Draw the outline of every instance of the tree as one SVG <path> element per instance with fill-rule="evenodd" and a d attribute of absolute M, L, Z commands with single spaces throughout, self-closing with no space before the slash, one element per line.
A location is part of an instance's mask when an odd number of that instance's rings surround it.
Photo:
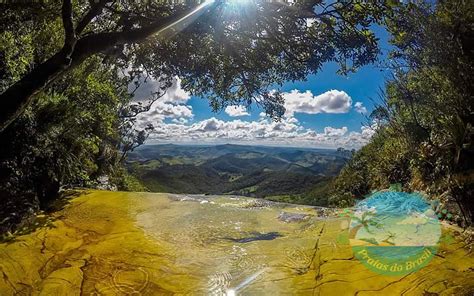
<path fill-rule="evenodd" d="M 401 183 L 406 190 L 424 191 L 435 197 L 442 197 L 442 207 L 456 213 L 459 224 L 471 224 L 474 218 L 474 208 L 472 198 L 474 191 L 474 102 L 473 97 L 474 45 L 474 30 L 472 24 L 474 20 L 474 3 L 470 1 L 455 1 L 421 2 L 398 6 L 391 11 L 392 15 L 385 18 L 386 28 L 392 34 L 391 42 L 393 46 L 387 66 L 393 69 L 393 77 L 387 82 L 382 103 L 376 107 L 370 118 L 376 122 L 379 128 L 370 143 L 357 152 L 353 158 L 336 179 L 333 200 L 337 203 L 350 201 L 350 196 L 343 194 L 349 192 L 355 193 L 354 187 L 364 189 L 355 194 L 360 197 L 372 190 L 387 188 L 390 184 Z M 364 176 L 359 179 L 354 176 Z"/>
<path fill-rule="evenodd" d="M 320 0 L 299 1 L 293 5 L 260 1 L 249 1 L 244 4 L 230 0 L 207 1 L 202 3 L 194 1 L 185 1 L 167 5 L 165 1 L 101 0 L 88 2 L 65 0 L 61 2 L 50 1 L 26 7 L 16 4 L 1 4 L 4 11 L 0 19 L 3 33 L 29 32 L 40 30 L 54 34 L 61 22 L 63 34 L 43 59 L 35 59 L 45 46 L 40 42 L 29 47 L 33 58 L 22 65 L 15 77 L 2 77 L 4 89 L 0 97 L 0 131 L 2 131 L 30 105 L 36 95 L 53 82 L 81 64 L 89 57 L 99 55 L 114 62 L 121 67 L 132 69 L 129 75 L 142 75 L 145 71 L 156 78 L 169 79 L 177 75 L 184 79 L 183 87 L 195 95 L 208 96 L 214 109 L 238 102 L 261 104 L 270 116 L 278 117 L 284 113 L 281 95 L 274 88 L 289 80 L 304 79 L 308 74 L 317 72 L 324 62 L 336 60 L 341 64 L 341 72 L 351 71 L 362 65 L 375 60 L 378 52 L 375 35 L 369 30 L 371 24 L 382 19 L 384 10 L 392 5 L 381 4 L 376 1 L 346 1 L 327 3 Z M 36 40 L 48 43 L 47 38 Z"/>
<path fill-rule="evenodd" d="M 115 70 L 103 65 L 99 56 L 89 59 L 60 79 L 58 79 L 40 94 L 37 100 L 7 129 L 0 136 L 0 195 L 4 205 L 0 211 L 0 233 L 11 229 L 24 218 L 39 209 L 45 210 L 58 197 L 60 188 L 64 186 L 93 186 L 98 177 L 106 175 L 112 178 L 121 174 L 121 167 L 118 163 L 120 156 L 119 149 L 122 141 L 121 128 L 122 120 L 119 116 L 120 105 L 128 104 L 130 96 L 127 90 L 127 83 L 120 78 Z"/>

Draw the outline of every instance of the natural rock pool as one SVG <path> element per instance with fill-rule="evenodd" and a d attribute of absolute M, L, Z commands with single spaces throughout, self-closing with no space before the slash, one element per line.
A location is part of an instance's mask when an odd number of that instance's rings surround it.
<path fill-rule="evenodd" d="M 342 238 L 347 237 L 349 222 L 347 217 L 337 215 L 340 211 L 276 203 L 241 197 L 195 196 L 165 194 L 90 191 L 71 200 L 65 208 L 53 215 L 54 221 L 50 227 L 41 227 L 32 233 L 17 237 L 14 241 L 0 244 L 0 295 L 237 295 L 472 295 L 474 291 L 474 257 L 459 230 L 443 226 L 441 239 L 436 254 L 427 265 L 419 270 L 399 276 L 380 274 L 369 269 L 356 258 L 352 247 Z"/>

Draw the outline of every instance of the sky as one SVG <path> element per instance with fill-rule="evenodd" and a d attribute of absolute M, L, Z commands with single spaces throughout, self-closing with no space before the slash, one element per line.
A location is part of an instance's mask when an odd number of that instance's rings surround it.
<path fill-rule="evenodd" d="M 379 93 L 390 73 L 376 64 L 364 66 L 355 73 L 344 76 L 336 74 L 338 68 L 335 63 L 328 63 L 315 75 L 308 76 L 306 81 L 289 82 L 283 85 L 281 90 L 285 99 L 286 112 L 280 122 L 276 122 L 266 117 L 256 105 L 248 107 L 240 105 L 230 106 L 216 113 L 212 112 L 206 99 L 192 96 L 181 88 L 180 78 L 176 77 L 173 84 L 164 95 L 151 106 L 150 111 L 139 115 L 137 123 L 140 128 L 151 122 L 155 128 L 147 140 L 146 144 L 163 144 L 167 143 L 182 144 L 232 144 L 327 148 L 343 147 L 348 149 L 359 148 L 368 142 L 376 129 L 376 125 L 369 122 L 367 118 L 379 98 Z M 145 97 L 160 85 L 155 81 L 151 81 L 137 89 L 136 98 Z M 374 28 L 384 56 L 388 48 L 388 35 L 382 28 Z"/>

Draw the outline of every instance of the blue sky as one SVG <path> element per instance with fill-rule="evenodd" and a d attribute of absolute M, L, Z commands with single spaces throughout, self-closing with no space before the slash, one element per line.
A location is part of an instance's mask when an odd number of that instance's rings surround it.
<path fill-rule="evenodd" d="M 335 63 L 330 63 L 325 65 L 320 73 L 308 77 L 307 81 L 289 82 L 284 85 L 281 90 L 287 92 L 296 89 L 302 91 L 310 90 L 315 95 L 320 94 L 333 89 L 345 91 L 351 97 L 354 102 L 359 101 L 367 108 L 369 115 L 374 106 L 372 100 L 378 100 L 379 89 L 384 86 L 385 79 L 387 75 L 386 71 L 382 71 L 374 65 L 366 66 L 355 73 L 348 75 L 347 77 L 336 74 L 338 67 Z M 324 113 L 314 114 L 296 113 L 295 116 L 305 127 L 316 129 L 322 129 L 327 126 L 347 126 L 350 131 L 359 130 L 362 123 L 366 124 L 366 117 L 352 109 L 348 113 L 338 114 Z M 231 120 L 235 118 L 228 116 L 223 110 L 217 113 L 213 113 L 209 107 L 207 100 L 195 97 L 192 97 L 189 103 L 193 108 L 195 115 L 194 120 L 198 121 L 213 117 L 224 120 Z M 253 105 L 249 111 L 251 115 L 244 120 L 256 120 L 262 110 Z"/>
<path fill-rule="evenodd" d="M 241 106 L 235 106 L 234 113 L 227 109 L 216 113 L 212 112 L 206 99 L 189 96 L 180 86 L 179 78 L 165 98 L 152 107 L 151 113 L 139 117 L 139 125 L 150 121 L 155 127 L 155 132 L 149 137 L 148 143 L 208 144 L 213 143 L 220 144 L 225 143 L 312 147 L 319 148 L 333 148 L 337 147 L 358 148 L 366 143 L 373 133 L 373 129 L 368 129 L 366 116 L 373 110 L 374 105 L 373 100 L 377 101 L 379 93 L 390 73 L 377 65 L 368 65 L 346 76 L 336 74 L 338 67 L 335 63 L 326 63 L 318 74 L 309 76 L 306 81 L 287 82 L 280 90 L 288 95 L 287 109 L 292 109 L 291 114 L 287 114 L 280 124 L 261 116 L 262 110 L 253 105 L 248 110 Z M 383 58 L 388 49 L 388 34 L 382 29 L 375 27 L 374 31 L 379 39 Z M 336 109 L 328 108 L 337 100 L 341 101 Z M 306 100 L 309 107 L 299 106 L 300 100 Z M 292 90 L 296 90 L 299 97 L 291 96 Z M 362 110 L 358 106 L 366 109 L 365 114 L 361 114 Z"/>

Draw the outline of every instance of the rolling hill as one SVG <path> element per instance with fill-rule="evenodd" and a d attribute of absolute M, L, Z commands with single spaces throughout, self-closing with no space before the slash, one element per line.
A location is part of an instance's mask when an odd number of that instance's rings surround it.
<path fill-rule="evenodd" d="M 320 192 L 345 164 L 351 155 L 344 150 L 334 150 L 280 147 L 245 146 L 241 145 L 189 146 L 166 144 L 168 145 L 146 145 L 138 148 L 129 155 L 127 162 L 128 169 L 151 191 L 158 192 L 211 194 L 232 194 L 313 204 L 325 204 L 325 196 L 315 196 L 315 192 Z"/>

